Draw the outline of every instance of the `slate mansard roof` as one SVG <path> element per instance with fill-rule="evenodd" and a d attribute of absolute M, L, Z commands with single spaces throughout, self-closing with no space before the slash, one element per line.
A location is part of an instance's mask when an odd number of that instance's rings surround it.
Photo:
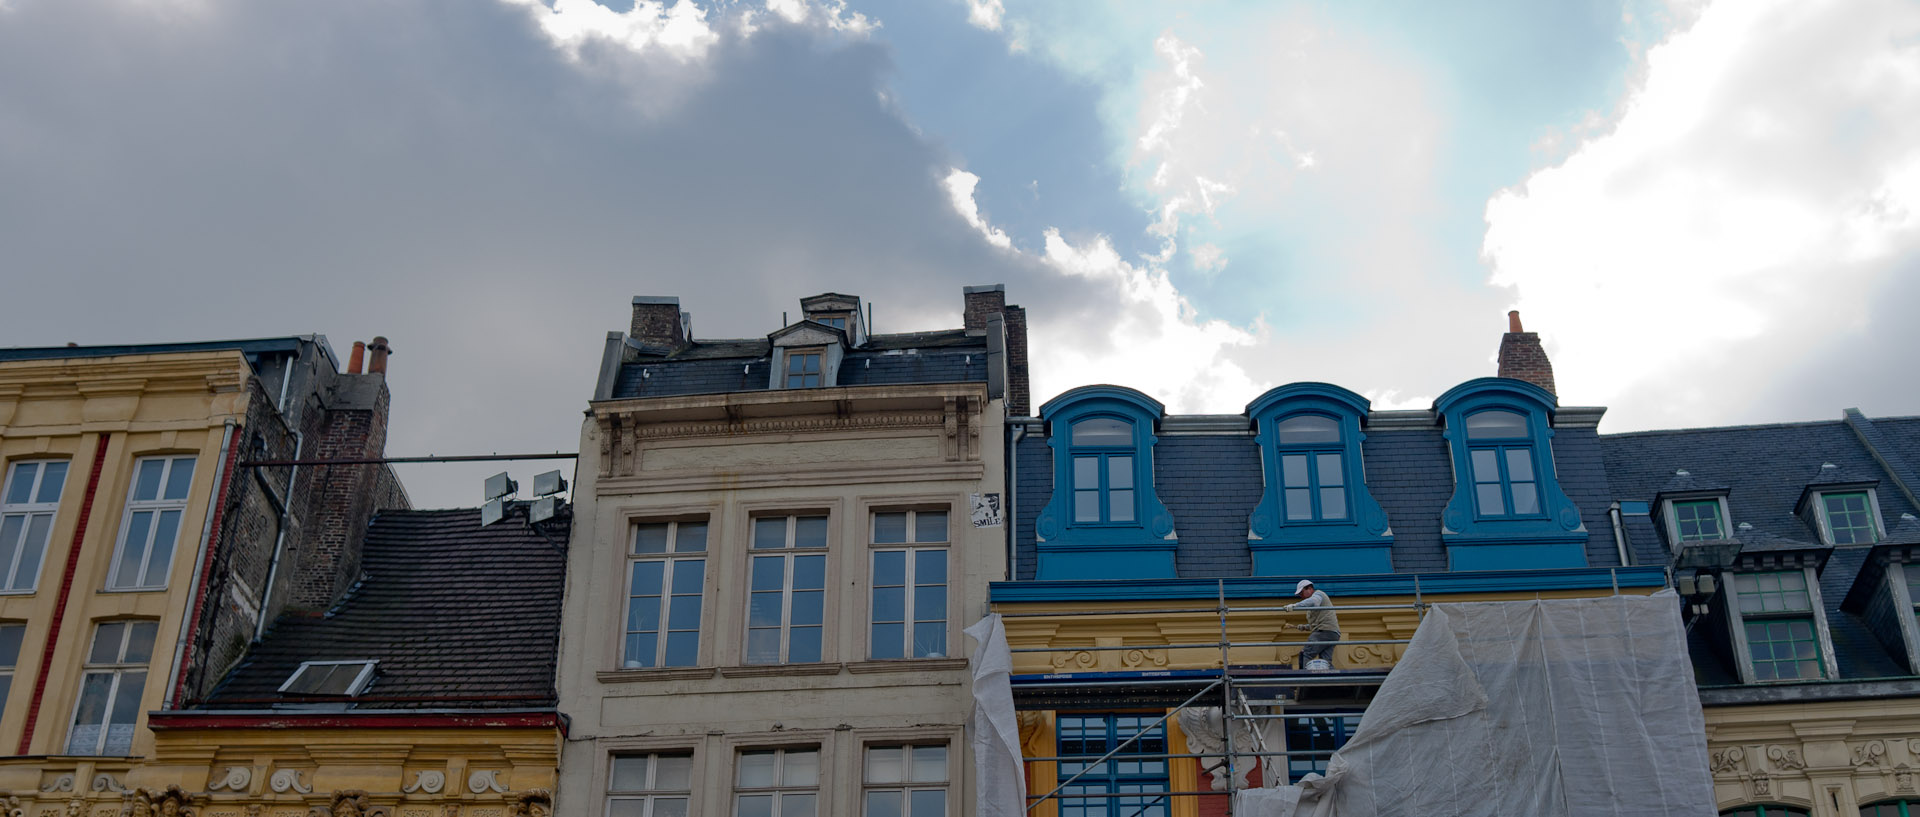
<path fill-rule="evenodd" d="M 354 709 L 523 709 L 555 706 L 555 673 L 564 578 L 566 529 L 561 517 L 533 529 L 523 504 L 510 506 L 507 518 L 482 528 L 479 509 L 382 512 L 369 527 L 363 557 L 364 580 L 323 617 L 293 614 L 282 617 L 200 709 L 259 709 L 320 704 L 347 705 Z M 372 685 L 353 698 L 290 696 L 277 691 L 304 661 L 340 661 L 356 659 L 378 660 Z"/>
<path fill-rule="evenodd" d="M 1809 483 L 1875 482 L 1882 527 L 1891 534 L 1902 525 L 1902 514 L 1919 514 L 1905 489 L 1918 488 L 1908 465 L 1908 452 L 1920 452 L 1920 418 L 1869 419 L 1850 409 L 1841 420 L 1831 421 L 1611 434 L 1600 437 L 1608 477 L 1618 501 L 1651 503 L 1684 469 L 1694 484 L 1724 490 L 1732 525 L 1751 524 L 1751 530 L 1736 530 L 1743 552 L 1811 549 L 1828 551 L 1819 575 L 1819 585 L 1841 681 L 1910 676 L 1902 661 L 1876 639 L 1862 614 L 1842 608 L 1872 550 L 1872 545 L 1825 546 L 1818 531 L 1794 511 Z M 1711 627 L 1704 621 L 1693 629 L 1691 650 L 1700 682 L 1707 686 L 1738 683 L 1726 649 L 1714 643 Z M 1669 559 L 1657 505 L 1648 513 L 1623 515 L 1625 532 L 1637 550 Z"/>
<path fill-rule="evenodd" d="M 613 399 L 621 399 L 768 390 L 771 382 L 771 342 L 765 338 L 693 340 L 686 348 L 663 355 L 631 346 L 614 382 Z M 955 329 L 869 336 L 864 344 L 848 350 L 839 366 L 839 386 L 969 382 L 987 381 L 987 339 L 981 334 Z"/>

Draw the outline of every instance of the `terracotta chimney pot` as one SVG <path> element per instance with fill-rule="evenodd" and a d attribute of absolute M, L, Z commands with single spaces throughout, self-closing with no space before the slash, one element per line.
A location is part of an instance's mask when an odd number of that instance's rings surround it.
<path fill-rule="evenodd" d="M 348 374 L 361 374 L 365 352 L 365 343 L 356 340 L 353 344 L 348 365 Z"/>

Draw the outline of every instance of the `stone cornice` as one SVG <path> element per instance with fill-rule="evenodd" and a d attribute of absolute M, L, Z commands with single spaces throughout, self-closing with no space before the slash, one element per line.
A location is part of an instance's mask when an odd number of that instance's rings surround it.
<path fill-rule="evenodd" d="M 243 355 L 236 351 L 216 351 L 90 358 L 70 358 L 0 362 L 0 399 L 17 398 L 126 396 L 156 393 L 214 393 L 238 390 L 252 373 Z"/>

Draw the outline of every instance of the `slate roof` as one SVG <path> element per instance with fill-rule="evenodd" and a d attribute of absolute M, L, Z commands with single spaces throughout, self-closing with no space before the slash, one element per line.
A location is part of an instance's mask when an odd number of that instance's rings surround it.
<path fill-rule="evenodd" d="M 1902 514 L 1915 512 L 1903 493 L 1894 487 L 1869 448 L 1845 420 L 1601 435 L 1607 474 L 1617 500 L 1650 502 L 1668 485 L 1677 469 L 1725 483 L 1732 524 L 1749 523 L 1753 529 L 1735 532 L 1744 552 L 1825 549 L 1818 532 L 1794 511 L 1809 482 L 1833 483 L 1880 482 L 1877 494 L 1885 527 L 1893 531 Z M 1872 548 L 1864 546 L 1834 546 L 1819 573 L 1819 584 L 1841 680 L 1856 680 L 1910 675 L 1874 636 L 1863 616 L 1841 609 Z M 1729 653 L 1711 647 L 1713 620 L 1696 622 L 1690 647 L 1699 684 L 1709 686 L 1738 683 Z M 1626 516 L 1626 531 L 1637 552 L 1651 549 L 1664 561 L 1668 550 L 1652 516 Z M 1873 420 L 1879 438 L 1894 446 L 1920 447 L 1920 422 Z M 1823 463 L 1833 463 L 1837 468 L 1822 470 Z"/>
<path fill-rule="evenodd" d="M 511 506 L 507 518 L 482 528 L 479 509 L 383 512 L 373 521 L 365 541 L 362 582 L 325 617 L 291 614 L 278 619 L 264 639 L 198 709 L 262 709 L 274 706 L 350 701 L 355 709 L 467 709 L 552 707 L 557 702 L 554 683 L 564 576 L 566 527 L 559 519 L 543 524 L 544 533 L 528 525 L 524 504 Z M 310 697 L 281 695 L 277 690 L 304 661 L 378 659 L 374 682 L 356 698 L 318 701 Z"/>
<path fill-rule="evenodd" d="M 767 390 L 771 380 L 771 343 L 767 338 L 696 340 L 684 349 L 663 355 L 640 352 L 622 365 L 612 394 L 617 399 Z M 847 351 L 839 367 L 839 386 L 920 383 L 983 382 L 987 379 L 986 337 L 957 329 L 869 336 L 862 346 Z"/>

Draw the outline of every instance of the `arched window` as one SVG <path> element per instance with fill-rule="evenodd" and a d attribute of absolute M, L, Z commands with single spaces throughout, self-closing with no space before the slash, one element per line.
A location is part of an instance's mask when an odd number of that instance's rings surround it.
<path fill-rule="evenodd" d="M 1726 810 L 1720 812 L 1721 817 L 1810 817 L 1807 809 L 1771 804 L 1762 804 L 1741 807 L 1736 809 Z M 1862 814 L 1869 814 L 1864 809 Z"/>
<path fill-rule="evenodd" d="M 1135 467 L 1134 423 L 1114 417 L 1091 417 L 1071 423 L 1073 517 L 1075 524 L 1132 523 L 1137 517 L 1134 471 Z"/>
<path fill-rule="evenodd" d="M 1263 465 L 1264 495 L 1248 517 L 1249 543 L 1256 575 L 1391 573 L 1392 534 L 1385 514 L 1365 486 L 1361 443 L 1367 437 L 1362 428 L 1371 406 L 1365 397 L 1326 383 L 1294 383 L 1272 389 L 1248 405 L 1246 412 L 1255 430 Z"/>
<path fill-rule="evenodd" d="M 1482 517 L 1522 517 L 1542 515 L 1534 448 L 1526 417 L 1516 412 L 1502 409 L 1489 409 L 1466 415 L 1466 429 L 1477 514 Z"/>
<path fill-rule="evenodd" d="M 1860 817 L 1920 817 L 1920 800 L 1900 799 L 1864 805 L 1860 809 Z M 1770 812 L 1767 817 L 1772 817 Z M 1804 815 L 1804 811 L 1798 813 Z"/>
<path fill-rule="evenodd" d="M 1350 518 L 1339 423 L 1334 418 L 1318 414 L 1298 414 L 1277 422 L 1275 432 L 1282 479 L 1282 504 L 1287 521 L 1344 521 Z"/>

